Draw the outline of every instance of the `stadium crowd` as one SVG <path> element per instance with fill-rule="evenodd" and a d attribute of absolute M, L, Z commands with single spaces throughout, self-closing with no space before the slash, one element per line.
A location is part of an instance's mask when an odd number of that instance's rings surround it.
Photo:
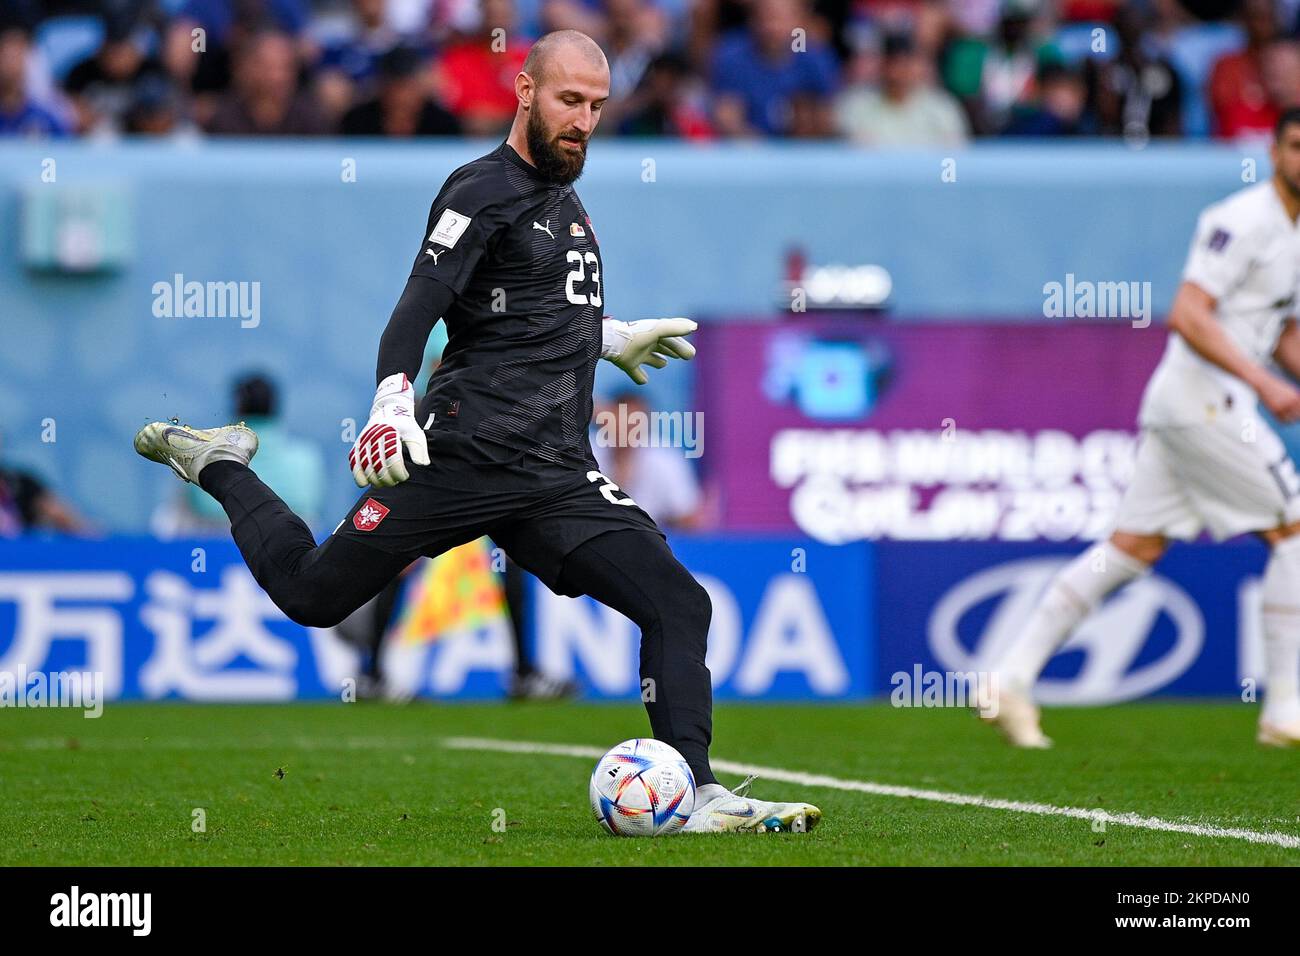
<path fill-rule="evenodd" d="M 118 135 L 501 135 L 515 109 L 512 82 L 532 39 L 551 29 L 577 28 L 597 38 L 609 55 L 612 94 L 604 117 L 605 134 L 703 139 L 760 137 L 843 138 L 867 145 L 941 145 L 994 136 L 1251 137 L 1268 131 L 1279 111 L 1300 102 L 1300 0 L 692 0 L 4 0 L 0 15 L 0 136 Z"/>

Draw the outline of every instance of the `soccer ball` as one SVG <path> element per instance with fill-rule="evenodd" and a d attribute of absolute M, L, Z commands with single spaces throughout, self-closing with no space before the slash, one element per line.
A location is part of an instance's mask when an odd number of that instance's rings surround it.
<path fill-rule="evenodd" d="M 695 784 L 692 772 L 680 753 L 668 744 L 653 739 L 639 738 L 625 741 L 611 748 L 598 762 L 590 778 L 589 795 L 593 811 L 597 819 L 607 831 L 616 836 L 666 836 L 676 833 L 684 826 L 694 806 Z"/>

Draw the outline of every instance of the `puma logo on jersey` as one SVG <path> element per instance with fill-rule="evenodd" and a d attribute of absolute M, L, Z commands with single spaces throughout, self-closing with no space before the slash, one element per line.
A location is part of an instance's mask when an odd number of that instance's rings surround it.
<path fill-rule="evenodd" d="M 426 249 L 424 252 L 434 258 L 433 259 L 436 266 L 438 263 L 438 258 L 447 251 L 445 249 L 435 253 L 432 249 Z"/>
<path fill-rule="evenodd" d="M 533 228 L 542 231 L 546 232 L 548 236 L 554 240 L 554 236 L 549 225 L 549 218 L 546 222 L 546 226 L 541 224 L 536 221 L 533 222 Z"/>

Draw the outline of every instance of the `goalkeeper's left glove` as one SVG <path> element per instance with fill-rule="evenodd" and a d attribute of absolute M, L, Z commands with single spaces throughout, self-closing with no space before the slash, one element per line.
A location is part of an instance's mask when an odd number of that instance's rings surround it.
<path fill-rule="evenodd" d="M 663 318 L 623 322 L 607 317 L 602 322 L 602 357 L 624 370 L 633 381 L 640 385 L 647 385 L 648 377 L 642 365 L 658 368 L 666 367 L 668 358 L 691 360 L 696 353 L 694 346 L 683 337 L 697 330 L 697 322 L 684 318 Z"/>

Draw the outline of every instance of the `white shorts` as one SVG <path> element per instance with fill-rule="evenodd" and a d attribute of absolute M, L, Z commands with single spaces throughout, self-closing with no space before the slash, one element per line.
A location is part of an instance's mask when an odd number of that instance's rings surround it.
<path fill-rule="evenodd" d="M 1300 477 L 1280 438 L 1262 418 L 1253 414 L 1226 416 L 1218 423 L 1177 427 L 1145 427 L 1139 443 L 1132 480 L 1119 507 L 1115 528 L 1120 532 L 1191 540 L 1205 528 L 1219 541 L 1247 532 L 1268 530 L 1300 521 Z"/>

